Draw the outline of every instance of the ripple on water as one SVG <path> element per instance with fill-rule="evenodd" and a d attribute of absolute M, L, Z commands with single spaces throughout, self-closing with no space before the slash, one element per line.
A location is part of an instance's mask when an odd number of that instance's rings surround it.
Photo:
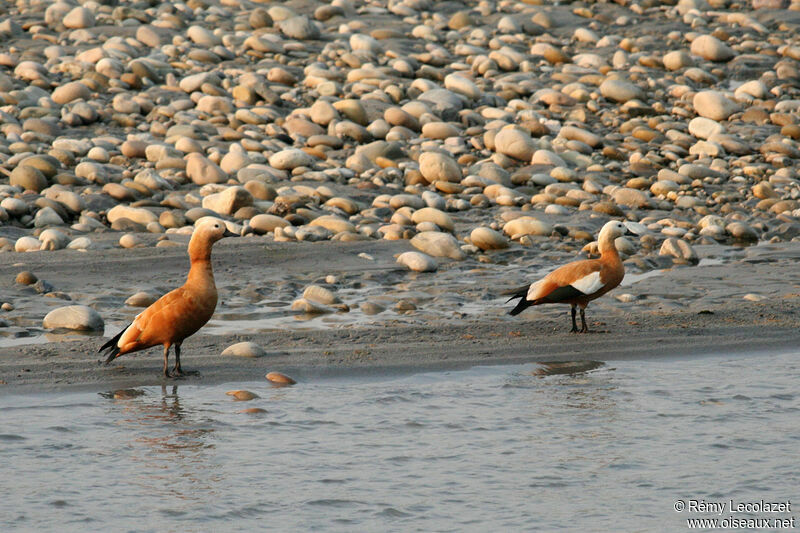
<path fill-rule="evenodd" d="M 15 405 L 3 407 L 3 410 L 7 412 L 16 411 L 41 410 L 49 411 L 61 409 L 67 410 L 71 410 L 85 408 L 94 408 L 96 404 L 85 402 L 82 402 L 74 404 L 55 404 L 45 403 L 33 405 L 28 404 L 24 405 Z"/>
<path fill-rule="evenodd" d="M 785 393 L 782 393 L 778 394 L 774 394 L 770 396 L 770 398 L 775 399 L 789 401 L 794 400 L 795 396 L 793 394 Z"/>
<path fill-rule="evenodd" d="M 367 502 L 344 499 L 324 498 L 326 499 L 318 499 L 305 501 L 306 505 L 313 506 L 318 506 L 336 508 L 346 508 L 363 505 L 367 505 Z"/>
<path fill-rule="evenodd" d="M 47 428 L 46 429 L 50 431 L 54 431 L 60 433 L 72 433 L 76 431 L 74 429 L 63 426 L 52 426 Z"/>
<path fill-rule="evenodd" d="M 396 518 L 409 518 L 415 516 L 411 513 L 405 512 L 400 510 L 393 507 L 386 507 L 375 513 L 377 517 Z"/>

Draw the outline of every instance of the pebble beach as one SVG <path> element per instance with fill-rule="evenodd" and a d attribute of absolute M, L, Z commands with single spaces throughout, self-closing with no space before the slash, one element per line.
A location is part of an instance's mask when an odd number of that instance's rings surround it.
<path fill-rule="evenodd" d="M 97 383 L 140 383 L 156 377 L 157 357 L 133 355 L 116 369 L 96 366 L 94 348 L 162 294 L 182 283 L 187 268 L 186 245 L 196 220 L 218 216 L 238 238 L 226 238 L 213 251 L 220 302 L 213 321 L 185 344 L 186 365 L 199 368 L 205 379 L 219 382 L 274 368 L 311 373 L 330 367 L 463 363 L 622 353 L 704 351 L 723 346 L 758 349 L 796 345 L 800 268 L 800 2 L 776 0 L 591 3 L 381 1 L 267 2 L 201 0 L 179 3 L 0 1 L 0 355 L 2 385 L 64 386 Z M 513 319 L 500 294 L 575 258 L 597 255 L 596 232 L 609 219 L 624 220 L 633 235 L 616 239 L 628 278 L 586 313 L 598 335 L 569 336 L 566 307 L 537 308 Z"/>

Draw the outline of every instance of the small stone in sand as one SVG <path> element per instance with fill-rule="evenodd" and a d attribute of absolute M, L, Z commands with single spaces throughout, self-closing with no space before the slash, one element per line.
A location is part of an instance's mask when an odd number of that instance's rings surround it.
<path fill-rule="evenodd" d="M 240 409 L 239 413 L 248 414 L 264 414 L 268 412 L 265 409 L 261 408 L 249 408 L 241 410 Z"/>
<path fill-rule="evenodd" d="M 98 330 L 103 330 L 104 326 L 104 322 L 101 316 L 92 308 L 82 305 L 74 305 L 57 308 L 53 310 L 46 315 L 43 321 L 43 327 L 46 329 L 65 329 L 85 331 Z"/>
<path fill-rule="evenodd" d="M 266 379 L 272 383 L 278 385 L 291 385 L 296 384 L 296 381 L 290 377 L 282 373 L 278 372 L 271 372 L 266 375 Z"/>
<path fill-rule="evenodd" d="M 266 353 L 262 347 L 255 343 L 247 341 L 249 342 L 242 342 L 231 345 L 224 350 L 221 355 L 226 356 L 231 356 L 255 358 L 263 356 Z"/>
<path fill-rule="evenodd" d="M 246 390 L 232 390 L 226 392 L 226 395 L 232 396 L 236 401 L 248 401 L 259 398 L 261 397 L 256 394 Z"/>
<path fill-rule="evenodd" d="M 128 298 L 125 302 L 126 305 L 133 307 L 147 307 L 153 304 L 157 300 L 157 296 L 147 292 L 141 291 L 134 294 Z"/>
<path fill-rule="evenodd" d="M 411 251 L 401 254 L 397 259 L 397 263 L 404 265 L 409 269 L 418 272 L 435 272 L 438 268 L 438 263 L 434 258 L 424 253 Z"/>
<path fill-rule="evenodd" d="M 16 277 L 16 282 L 20 284 L 27 285 L 32 285 L 38 281 L 38 278 L 34 274 L 29 271 L 23 271 L 18 273 Z"/>

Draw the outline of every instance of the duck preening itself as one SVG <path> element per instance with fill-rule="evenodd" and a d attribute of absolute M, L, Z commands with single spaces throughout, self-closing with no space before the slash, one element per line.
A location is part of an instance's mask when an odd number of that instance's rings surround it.
<path fill-rule="evenodd" d="M 534 283 L 502 293 L 511 296 L 510 301 L 516 298 L 520 298 L 517 306 L 508 313 L 515 316 L 530 306 L 557 303 L 571 305 L 572 332 L 589 332 L 585 318 L 585 309 L 589 302 L 603 295 L 619 285 L 624 276 L 624 268 L 615 244 L 615 239 L 629 232 L 624 224 L 618 221 L 610 221 L 603 226 L 598 236 L 598 245 L 601 257 L 597 259 L 580 260 L 569 263 L 558 268 Z M 578 330 L 576 320 L 576 309 L 580 309 L 582 328 Z"/>
<path fill-rule="evenodd" d="M 185 374 L 181 368 L 180 351 L 182 342 L 206 324 L 214 312 L 217 302 L 217 293 L 211 263 L 211 249 L 213 244 L 224 237 L 237 235 L 228 230 L 222 220 L 211 217 L 206 217 L 197 222 L 188 247 L 191 265 L 187 279 L 184 285 L 164 295 L 138 315 L 128 326 L 102 346 L 98 352 L 107 354 L 106 365 L 121 355 L 160 345 L 164 347 L 163 358 L 164 362 L 163 373 L 165 377 L 178 377 Z M 175 364 L 171 375 L 168 369 L 168 353 L 171 346 L 175 347 Z"/>

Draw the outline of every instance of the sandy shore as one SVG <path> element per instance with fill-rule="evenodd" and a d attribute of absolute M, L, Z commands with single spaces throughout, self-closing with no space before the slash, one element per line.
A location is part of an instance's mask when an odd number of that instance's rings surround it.
<path fill-rule="evenodd" d="M 709 247 L 700 266 L 674 268 L 638 276 L 631 267 L 628 282 L 589 307 L 588 318 L 595 334 L 570 335 L 567 306 L 540 307 L 513 318 L 504 314 L 508 307 L 497 293 L 536 271 L 539 265 L 523 264 L 525 253 L 508 264 L 481 265 L 476 261 L 457 262 L 435 275 L 411 273 L 397 268 L 392 257 L 408 248 L 408 242 L 288 244 L 229 238 L 216 250 L 215 265 L 221 296 L 216 316 L 204 330 L 184 343 L 185 367 L 201 372 L 180 382 L 196 384 L 262 380 L 267 371 L 283 371 L 303 382 L 320 376 L 416 371 L 540 360 L 646 358 L 761 351 L 768 352 L 796 350 L 800 337 L 797 320 L 800 303 L 800 273 L 795 265 L 800 252 L 797 242 L 744 248 Z M 104 389 L 161 384 L 159 348 L 123 358 L 108 366 L 99 364 L 96 351 L 103 339 L 97 336 L 58 335 L 33 327 L 38 318 L 68 297 L 98 307 L 111 334 L 140 310 L 122 305 L 126 297 L 137 290 L 167 288 L 183 277 L 187 261 L 181 248 L 146 248 L 83 253 L 69 251 L 0 256 L 1 289 L 20 304 L 18 314 L 31 317 L 25 329 L 33 337 L 0 337 L 0 393 L 21 393 L 81 388 Z M 311 317 L 288 312 L 288 303 L 302 291 L 305 283 L 334 275 L 350 311 Z M 14 283 L 14 272 L 29 269 L 52 285 L 59 298 L 30 294 L 34 290 Z M 255 341 L 269 353 L 260 359 L 219 355 L 227 346 L 240 341 Z M 372 316 L 358 308 L 365 301 L 383 302 L 387 310 Z M 418 309 L 402 312 L 387 304 L 391 301 L 413 302 Z M 372 261 L 358 256 L 369 251 Z"/>
<path fill-rule="evenodd" d="M 303 381 L 335 372 L 380 372 L 540 359 L 605 359 L 796 349 L 797 341 L 800 242 L 800 0 L 540 3 L 331 0 L 266 4 L 244 0 L 215 0 L 144 7 L 136 2 L 0 2 L 0 328 L 0 392 L 100 388 L 160 383 L 159 349 L 98 366 L 97 348 L 157 297 L 182 284 L 187 270 L 186 243 L 198 219 L 217 216 L 239 237 L 217 244 L 214 257 L 220 300 L 213 320 L 184 344 L 185 366 L 201 372 L 186 383 L 258 380 L 269 370 L 282 370 Z M 532 282 L 557 266 L 593 251 L 598 229 L 611 218 L 625 221 L 633 235 L 616 241 L 628 273 L 623 285 L 590 306 L 588 316 L 594 335 L 571 336 L 567 307 L 545 307 L 510 318 L 501 291 Z M 254 359 L 220 355 L 241 340 L 257 343 L 268 355 Z M 49 312 L 79 304 L 84 322 L 56 321 L 42 322 Z M 53 327 L 94 327 L 95 336 L 62 333 Z"/>

